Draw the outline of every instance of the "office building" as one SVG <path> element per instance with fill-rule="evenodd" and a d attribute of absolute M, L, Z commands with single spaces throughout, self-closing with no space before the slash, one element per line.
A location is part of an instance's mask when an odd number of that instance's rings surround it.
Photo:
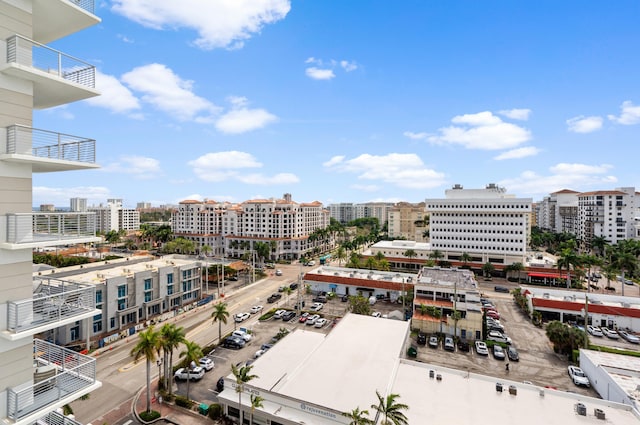
<path fill-rule="evenodd" d="M 40 128 L 34 122 L 33 111 L 56 107 L 98 95 L 95 86 L 95 67 L 68 54 L 51 48 L 49 44 L 100 22 L 93 9 L 94 1 L 40 0 L 2 1 L 0 5 L 0 43 L 2 54 L 0 58 L 0 195 L 0 297 L 2 301 L 0 320 L 0 417 L 6 424 L 62 423 L 55 410 L 101 386 L 96 377 L 96 360 L 33 336 L 75 322 L 88 320 L 95 315 L 93 288 L 61 281 L 35 286 L 32 277 L 32 249 L 79 243 L 97 242 L 94 215 L 83 212 L 32 212 L 32 174 L 97 168 L 95 161 L 95 140 Z"/>

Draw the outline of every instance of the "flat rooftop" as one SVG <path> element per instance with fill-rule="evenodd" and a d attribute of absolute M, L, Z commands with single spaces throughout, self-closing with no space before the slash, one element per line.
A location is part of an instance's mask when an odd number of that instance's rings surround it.
<path fill-rule="evenodd" d="M 401 283 L 405 282 L 405 283 L 415 281 L 416 275 L 415 273 L 404 273 L 374 270 L 358 269 L 357 269 L 324 265 L 315 268 L 305 273 L 305 275 L 325 275 L 348 278 L 359 279 L 377 280 Z"/>
<path fill-rule="evenodd" d="M 423 267 L 418 274 L 416 285 L 424 284 L 425 285 L 436 285 L 441 286 L 456 287 L 461 290 L 474 290 L 478 288 L 478 285 L 473 272 L 469 270 L 465 269 L 431 267 Z"/>
<path fill-rule="evenodd" d="M 531 286 L 521 285 L 523 294 L 526 291 L 530 293 L 532 298 L 561 302 L 575 303 L 579 311 L 583 307 L 587 297 L 589 304 L 589 311 L 595 313 L 604 308 L 611 308 L 616 310 L 608 310 L 604 313 L 613 314 L 620 309 L 631 309 L 629 311 L 637 311 L 637 317 L 640 316 L 640 298 L 633 296 L 625 296 L 590 292 L 586 293 L 581 291 L 554 289 L 547 287 Z"/>
<path fill-rule="evenodd" d="M 615 382 L 632 398 L 636 400 L 640 400 L 640 358 L 612 353 L 601 352 L 593 350 L 584 350 L 580 350 L 580 355 L 588 357 L 592 363 L 601 367 L 610 375 L 611 379 Z"/>

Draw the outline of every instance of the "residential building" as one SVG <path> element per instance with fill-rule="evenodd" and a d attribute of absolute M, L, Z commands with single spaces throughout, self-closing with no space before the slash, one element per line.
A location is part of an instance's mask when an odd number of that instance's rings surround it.
<path fill-rule="evenodd" d="M 377 218 L 381 227 L 388 221 L 388 210 L 394 206 L 394 203 L 378 202 L 369 202 L 360 204 L 346 203 L 331 204 L 328 206 L 330 217 L 336 220 L 342 224 L 346 224 L 356 219 L 362 218 L 373 217 Z"/>
<path fill-rule="evenodd" d="M 338 203 L 336 204 L 331 204 L 328 206 L 330 217 L 336 220 L 342 224 L 347 224 L 355 219 L 356 215 L 355 207 L 353 203 Z"/>
<path fill-rule="evenodd" d="M 267 242 L 272 246 L 270 259 L 296 259 L 318 246 L 322 241 L 309 241 L 309 235 L 318 229 L 326 228 L 329 224 L 329 215 L 320 202 L 298 203 L 293 201 L 290 194 L 285 194 L 282 199 L 256 199 L 243 202 L 239 204 L 221 203 L 210 200 L 201 201 L 189 200 L 182 201 L 173 215 L 172 228 L 175 235 L 194 241 L 197 247 L 209 246 L 213 256 L 241 257 L 244 253 L 254 252 L 254 242 Z"/>
<path fill-rule="evenodd" d="M 96 213 L 97 230 L 104 233 L 111 231 L 132 231 L 140 229 L 140 212 L 135 209 L 124 208 L 122 199 L 108 199 L 106 207 L 102 205 L 89 207 L 88 211 Z"/>
<path fill-rule="evenodd" d="M 147 210 L 152 208 L 151 203 L 149 202 L 138 202 L 136 206 L 136 209 L 139 210 Z"/>
<path fill-rule="evenodd" d="M 82 212 L 86 212 L 87 210 L 87 199 L 85 198 L 71 198 L 70 201 L 70 211 Z"/>
<path fill-rule="evenodd" d="M 55 206 L 52 204 L 41 204 L 39 208 L 40 211 L 43 212 L 54 212 L 55 210 Z"/>
<path fill-rule="evenodd" d="M 480 292 L 473 272 L 466 269 L 459 269 L 432 267 L 424 267 L 415 279 L 412 325 L 412 329 L 418 329 L 427 333 L 442 333 L 457 336 L 465 340 L 482 340 L 482 318 L 483 314 L 480 301 Z"/>
<path fill-rule="evenodd" d="M 536 205 L 537 211 L 537 223 L 538 227 L 544 230 L 560 233 L 566 232 L 575 234 L 577 230 L 578 212 L 578 192 L 568 189 L 564 189 L 559 191 L 552 193 Z"/>
<path fill-rule="evenodd" d="M 429 219 L 428 214 L 425 210 L 425 202 L 414 204 L 404 202 L 400 202 L 388 209 L 388 233 L 390 238 L 396 238 L 409 240 L 419 242 L 424 242 L 429 240 Z"/>
<path fill-rule="evenodd" d="M 369 411 L 369 417 L 379 423 L 383 418 L 369 406 L 378 404 L 376 392 L 385 398 L 389 394 L 399 394 L 396 403 L 406 404 L 409 408 L 402 411 L 410 424 L 444 423 L 455 422 L 485 424 L 489 423 L 533 425 L 542 423 L 550 425 L 569 425 L 600 422 L 597 418 L 604 418 L 603 423 L 627 424 L 639 422 L 639 413 L 634 407 L 574 393 L 552 390 L 507 379 L 508 376 L 487 376 L 411 360 L 405 357 L 410 329 L 409 322 L 376 318 L 348 313 L 328 334 L 296 329 L 253 362 L 251 373 L 255 378 L 244 384 L 241 393 L 236 392 L 235 378 L 231 373 L 225 377 L 224 390 L 217 396 L 224 413 L 238 422 L 241 409 L 245 419 L 252 415 L 254 423 L 277 425 L 307 424 L 322 425 L 349 424 L 353 421 L 342 414 L 357 409 Z M 263 399 L 261 407 L 251 408 L 251 395 L 258 395 Z"/>
<path fill-rule="evenodd" d="M 56 107 L 98 95 L 95 89 L 95 67 L 46 45 L 101 22 L 93 10 L 93 1 L 38 0 L 1 0 L 0 5 L 0 42 L 3 54 L 0 59 L 0 179 L 0 295 L 2 301 L 0 320 L 0 417 L 6 424 L 62 423 L 62 418 L 57 417 L 56 409 L 100 387 L 100 383 L 96 378 L 96 359 L 69 350 L 49 342 L 34 338 L 34 335 L 76 322 L 90 320 L 97 312 L 94 306 L 93 288 L 61 281 L 46 285 L 34 285 L 32 277 L 32 249 L 79 243 L 97 242 L 94 215 L 82 212 L 32 212 L 32 174 L 97 168 L 95 161 L 95 140 L 57 132 L 53 129 L 41 129 L 34 126 L 33 111 Z"/>
<path fill-rule="evenodd" d="M 426 208 L 430 216 L 430 234 L 431 250 L 442 252 L 443 260 L 459 261 L 463 253 L 476 257 L 483 263 L 489 262 L 502 266 L 517 262 L 524 263 L 531 230 L 531 198 L 518 198 L 507 193 L 505 189 L 494 184 L 489 184 L 483 189 L 465 189 L 458 184 L 445 192 L 446 199 L 426 199 Z"/>

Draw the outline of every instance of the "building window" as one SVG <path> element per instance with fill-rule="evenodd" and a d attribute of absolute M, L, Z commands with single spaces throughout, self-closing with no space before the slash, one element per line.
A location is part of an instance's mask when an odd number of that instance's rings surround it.
<path fill-rule="evenodd" d="M 110 321 L 110 328 L 114 328 L 115 326 L 115 318 L 111 318 Z"/>
<path fill-rule="evenodd" d="M 152 279 L 149 278 L 144 280 L 144 290 L 147 291 L 151 290 L 152 288 Z"/>
<path fill-rule="evenodd" d="M 97 304 L 101 304 L 102 302 L 102 290 L 97 290 L 95 294 L 95 303 Z"/>
<path fill-rule="evenodd" d="M 118 301 L 118 310 L 121 311 L 127 308 L 127 303 L 126 299 L 121 299 L 119 300 Z"/>
<path fill-rule="evenodd" d="M 126 297 L 127 291 L 127 286 L 125 285 L 122 285 L 118 286 L 118 298 L 122 298 Z"/>
<path fill-rule="evenodd" d="M 173 284 L 173 277 L 174 279 L 173 273 L 169 273 L 168 275 L 167 273 L 167 283 L 168 285 Z"/>

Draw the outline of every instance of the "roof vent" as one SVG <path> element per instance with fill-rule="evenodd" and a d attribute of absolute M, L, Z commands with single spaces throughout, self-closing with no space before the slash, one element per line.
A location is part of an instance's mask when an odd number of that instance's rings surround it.
<path fill-rule="evenodd" d="M 436 376 L 436 380 L 438 381 L 442 381 L 442 376 L 441 374 L 437 374 Z"/>
<path fill-rule="evenodd" d="M 582 403 L 577 403 L 575 406 L 575 411 L 578 415 L 585 416 L 587 415 L 587 411 L 586 406 Z"/>
<path fill-rule="evenodd" d="M 503 384 L 499 382 L 497 383 L 496 384 L 496 391 L 501 393 L 503 390 Z"/>
<path fill-rule="evenodd" d="M 596 408 L 594 410 L 594 415 L 595 415 L 597 419 L 604 420 L 605 420 L 605 413 L 602 409 Z"/>
<path fill-rule="evenodd" d="M 514 385 L 510 385 L 509 388 L 509 394 L 512 395 L 517 395 L 517 387 Z"/>
<path fill-rule="evenodd" d="M 434 370 L 430 370 L 429 373 L 429 378 L 434 378 L 435 374 L 435 371 Z"/>

